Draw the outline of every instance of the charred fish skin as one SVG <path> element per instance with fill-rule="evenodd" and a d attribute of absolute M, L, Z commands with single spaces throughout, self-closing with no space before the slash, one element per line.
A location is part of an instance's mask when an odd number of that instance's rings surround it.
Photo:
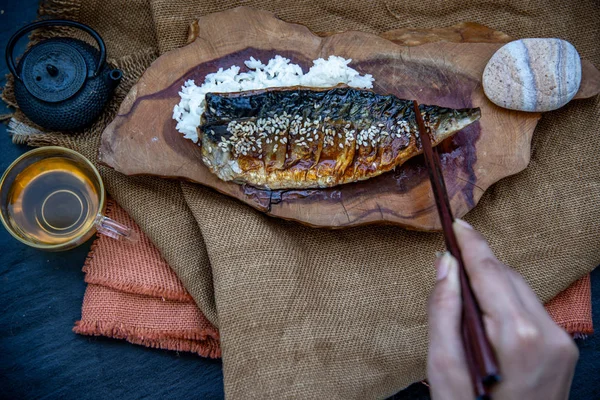
<path fill-rule="evenodd" d="M 235 93 L 210 93 L 206 95 L 206 109 L 203 114 L 199 134 L 201 138 L 203 161 L 220 179 L 270 189 L 323 188 L 370 178 L 395 168 L 422 151 L 411 101 L 400 99 L 392 95 L 381 95 L 371 91 L 343 87 L 328 89 L 298 88 L 269 89 Z M 479 119 L 481 111 L 477 108 L 452 109 L 429 105 L 419 105 L 435 145 Z"/>

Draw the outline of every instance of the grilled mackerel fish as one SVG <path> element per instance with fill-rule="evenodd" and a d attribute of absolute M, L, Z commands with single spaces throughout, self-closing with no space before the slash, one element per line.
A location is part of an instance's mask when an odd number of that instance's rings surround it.
<path fill-rule="evenodd" d="M 220 179 L 267 189 L 290 189 L 323 188 L 367 179 L 391 170 L 422 151 L 412 101 L 400 99 L 392 95 L 380 95 L 371 91 L 342 87 L 327 89 L 295 87 L 283 89 L 269 89 L 232 93 L 208 93 L 205 98 L 206 106 L 198 132 L 201 139 L 203 161 Z M 420 104 L 422 114 L 436 145 L 480 118 L 479 108 L 452 109 Z"/>

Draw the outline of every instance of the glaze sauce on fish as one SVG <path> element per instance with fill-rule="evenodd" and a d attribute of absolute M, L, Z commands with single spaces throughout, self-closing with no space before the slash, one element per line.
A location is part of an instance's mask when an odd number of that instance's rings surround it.
<path fill-rule="evenodd" d="M 222 180 L 248 184 L 259 188 L 280 189 L 323 188 L 370 178 L 393 169 L 422 151 L 411 101 L 400 99 L 392 95 L 380 95 L 371 91 L 342 87 L 323 89 L 295 87 L 282 89 L 268 89 L 235 93 L 210 93 L 206 95 L 206 107 L 198 132 L 201 139 L 203 162 Z M 420 109 L 430 130 L 434 146 L 480 118 L 479 108 L 453 109 L 421 104 Z"/>

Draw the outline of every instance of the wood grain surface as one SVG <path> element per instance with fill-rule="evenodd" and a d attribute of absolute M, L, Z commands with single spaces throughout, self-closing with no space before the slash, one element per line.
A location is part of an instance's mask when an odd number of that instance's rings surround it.
<path fill-rule="evenodd" d="M 372 74 L 375 79 L 374 90 L 379 93 L 391 93 L 401 98 L 453 108 L 480 107 L 483 118 L 440 145 L 444 174 L 453 212 L 459 218 L 475 206 L 486 189 L 502 178 L 522 171 L 529 163 L 531 137 L 541 114 L 511 111 L 496 106 L 485 98 L 481 85 L 481 74 L 488 60 L 497 49 L 511 38 L 478 24 L 466 23 L 447 28 L 430 30 L 394 30 L 378 36 L 359 32 L 330 33 L 320 36 L 309 31 L 306 27 L 278 20 L 272 13 L 241 7 L 203 17 L 190 27 L 190 44 L 162 55 L 147 70 L 122 103 L 118 115 L 103 133 L 99 157 L 101 162 L 127 175 L 153 175 L 197 182 L 240 200 L 270 215 L 318 227 L 339 228 L 374 223 L 400 225 L 410 229 L 438 230 L 440 225 L 422 156 L 417 156 L 395 170 L 366 181 L 317 190 L 262 190 L 219 180 L 201 162 L 201 148 L 178 133 L 172 115 L 173 106 L 179 102 L 178 92 L 186 79 L 194 79 L 199 86 L 207 74 L 234 65 L 241 65 L 252 56 L 266 62 L 277 53 L 308 70 L 314 59 L 334 55 L 352 59 L 351 66 L 360 72 Z M 599 89 L 582 83 L 585 97 L 596 94 Z M 586 76 L 594 78 L 597 71 L 592 65 Z"/>

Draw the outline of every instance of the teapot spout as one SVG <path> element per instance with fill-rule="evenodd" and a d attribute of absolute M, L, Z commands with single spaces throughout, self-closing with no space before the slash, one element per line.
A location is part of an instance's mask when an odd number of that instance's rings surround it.
<path fill-rule="evenodd" d="M 118 85 L 120 81 L 123 76 L 123 72 L 119 69 L 112 69 L 107 75 L 107 82 L 109 86 L 113 89 Z"/>

